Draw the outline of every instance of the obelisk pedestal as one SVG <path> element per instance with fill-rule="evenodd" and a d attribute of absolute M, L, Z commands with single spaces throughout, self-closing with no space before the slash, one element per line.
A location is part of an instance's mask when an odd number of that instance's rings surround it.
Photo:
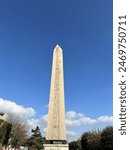
<path fill-rule="evenodd" d="M 69 144 L 44 144 L 44 146 L 45 150 L 69 150 L 68 145 Z"/>
<path fill-rule="evenodd" d="M 68 150 L 68 144 L 66 144 L 66 134 L 65 117 L 65 113 L 64 94 L 64 85 L 63 66 L 63 57 L 62 50 L 59 45 L 57 45 L 54 50 L 53 55 L 52 72 L 51 79 L 50 94 L 49 107 L 48 116 L 47 133 L 46 138 L 47 144 L 44 144 L 45 150 Z"/>

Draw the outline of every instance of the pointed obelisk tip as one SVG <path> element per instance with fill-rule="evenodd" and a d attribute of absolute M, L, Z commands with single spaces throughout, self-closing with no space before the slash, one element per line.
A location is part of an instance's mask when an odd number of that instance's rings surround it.
<path fill-rule="evenodd" d="M 61 48 L 58 44 L 54 47 L 58 49 L 58 48 L 62 49 Z"/>
<path fill-rule="evenodd" d="M 56 48 L 60 47 L 57 43 Z"/>
<path fill-rule="evenodd" d="M 56 51 L 59 52 L 57 51 L 61 52 L 62 52 L 62 51 L 61 47 L 57 44 L 54 49 L 54 51 Z"/>

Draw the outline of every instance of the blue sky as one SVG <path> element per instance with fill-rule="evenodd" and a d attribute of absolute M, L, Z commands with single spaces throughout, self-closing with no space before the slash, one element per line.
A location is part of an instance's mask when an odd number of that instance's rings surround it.
<path fill-rule="evenodd" d="M 47 114 L 48 110 L 47 106 L 49 99 L 49 94 L 51 74 L 52 56 L 54 47 L 59 44 L 63 50 L 64 60 L 65 97 L 66 108 L 66 112 L 74 112 L 83 114 L 88 117 L 95 119 L 101 116 L 112 116 L 112 0 L 103 1 L 105 0 L 57 0 L 53 1 L 49 0 L 44 1 L 42 0 L 24 0 L 20 1 L 14 0 L 5 0 L 0 2 L 0 97 L 3 105 L 5 100 L 16 103 L 17 106 L 21 106 L 25 108 L 30 108 L 34 109 L 36 113 L 34 117 L 36 119 Z M 76 132 L 85 131 L 92 128 L 100 128 L 112 123 L 107 122 L 103 123 L 99 123 L 91 125 L 74 126 L 73 131 Z M 1 111 L 5 110 L 1 105 Z M 73 129 L 69 127 L 68 126 L 69 131 Z"/>

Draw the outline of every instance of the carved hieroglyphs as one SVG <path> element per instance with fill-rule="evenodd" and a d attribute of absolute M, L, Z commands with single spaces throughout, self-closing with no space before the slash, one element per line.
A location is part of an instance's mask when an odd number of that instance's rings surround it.
<path fill-rule="evenodd" d="M 54 50 L 53 55 L 52 72 L 51 80 L 50 95 L 49 107 L 48 118 L 47 134 L 46 139 L 48 140 L 52 140 L 56 141 L 61 140 L 59 141 L 64 140 L 65 142 L 66 138 L 66 134 L 65 119 L 65 113 L 64 96 L 64 84 L 63 67 L 63 57 L 62 50 L 59 45 L 57 45 Z"/>

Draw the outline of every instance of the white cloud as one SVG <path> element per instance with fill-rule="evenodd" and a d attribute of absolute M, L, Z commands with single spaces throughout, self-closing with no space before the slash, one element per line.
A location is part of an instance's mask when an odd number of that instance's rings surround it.
<path fill-rule="evenodd" d="M 43 115 L 42 117 L 34 119 L 34 118 L 27 119 L 27 123 L 29 127 L 30 131 L 28 132 L 31 133 L 31 129 L 35 129 L 37 125 L 38 126 L 39 126 L 42 134 L 45 136 L 46 135 L 47 121 L 47 116 L 49 115 Z"/>
<path fill-rule="evenodd" d="M 80 117 L 85 117 L 85 115 L 81 113 L 78 113 L 77 116 Z"/>
<path fill-rule="evenodd" d="M 0 111 L 4 112 L 8 114 L 8 113 L 11 114 L 9 113 L 13 114 L 21 116 L 19 117 L 24 117 L 25 118 L 30 117 L 35 115 L 35 110 L 31 107 L 25 107 L 21 105 L 16 104 L 16 103 L 9 100 L 5 100 L 1 98 L 0 99 Z"/>
<path fill-rule="evenodd" d="M 113 117 L 111 116 L 102 116 L 98 118 L 97 119 L 98 122 L 103 122 L 101 123 L 105 122 L 103 123 L 108 122 L 113 122 Z"/>
<path fill-rule="evenodd" d="M 71 127 L 85 125 L 91 125 L 97 123 L 97 121 L 88 117 L 81 117 L 81 118 L 74 120 L 75 119 L 72 120 L 66 119 L 66 123 L 67 127 Z"/>
<path fill-rule="evenodd" d="M 66 119 L 66 123 L 67 127 L 69 127 L 80 126 L 81 125 L 80 120 L 70 120 Z"/>
<path fill-rule="evenodd" d="M 88 117 L 81 113 L 77 113 L 74 111 L 70 111 L 66 113 L 66 123 L 67 127 L 71 127 L 85 125 L 90 125 L 100 123 L 108 123 L 106 122 L 112 123 L 113 118 L 111 117 L 113 116 L 109 116 L 105 115 L 107 116 L 102 116 L 95 119 L 93 119 L 89 117 Z"/>
<path fill-rule="evenodd" d="M 43 128 L 43 132 L 46 133 L 47 132 L 47 128 Z"/>
<path fill-rule="evenodd" d="M 94 124 L 97 123 L 97 120 L 89 118 L 90 117 L 83 117 L 79 119 L 81 123 L 81 124 L 88 125 Z"/>
<path fill-rule="evenodd" d="M 40 119 L 40 121 L 45 122 L 43 123 L 47 124 L 48 117 L 47 113 L 46 115 L 43 115 Z"/>
<path fill-rule="evenodd" d="M 69 127 L 83 126 L 83 125 L 87 126 L 99 123 L 112 123 L 112 116 L 103 116 L 96 118 L 98 119 L 93 119 L 84 115 L 84 114 L 73 112 L 75 111 L 68 111 L 66 114 L 66 126 Z M 38 119 L 28 119 L 28 123 L 30 121 L 29 125 L 30 124 L 32 127 L 36 127 L 34 126 L 39 125 L 43 129 L 47 127 L 47 123 L 48 115 L 46 115 L 48 114 L 44 115 Z"/>
<path fill-rule="evenodd" d="M 39 125 L 39 119 L 35 119 L 31 118 L 32 119 L 27 119 L 27 123 L 30 129 L 31 128 L 32 129 Z"/>
<path fill-rule="evenodd" d="M 42 116 L 39 118 L 34 118 L 35 112 L 35 110 L 31 107 L 25 107 L 21 105 L 19 105 L 14 102 L 9 100 L 5 100 L 1 98 L 0 99 L 0 111 L 3 111 L 1 112 L 17 115 L 21 117 L 27 121 L 29 128 L 29 130 L 33 129 L 37 126 L 39 126 L 44 137 L 46 135 L 47 127 L 47 120 L 48 116 L 47 114 Z M 72 127 L 83 126 L 87 126 L 100 123 L 112 123 L 113 119 L 113 117 L 111 116 L 106 116 L 108 115 L 101 116 L 95 119 L 89 117 L 84 114 L 80 113 L 78 113 L 72 110 L 73 111 L 68 111 L 66 114 L 66 126 L 68 127 Z M 79 136 L 79 134 L 73 131 L 67 131 L 67 140 L 69 141 L 77 139 Z"/>
<path fill-rule="evenodd" d="M 76 136 L 78 134 L 76 132 L 72 131 L 67 131 L 67 135 L 70 136 Z"/>
<path fill-rule="evenodd" d="M 81 113 L 77 113 L 74 111 L 68 111 L 66 114 L 66 118 L 69 119 L 77 118 L 80 117 L 84 117 L 85 115 Z"/>
<path fill-rule="evenodd" d="M 66 118 L 71 119 L 71 118 L 75 118 L 76 116 L 76 112 L 72 111 L 68 111 L 66 114 Z"/>
<path fill-rule="evenodd" d="M 67 137 L 67 139 L 69 142 L 73 140 L 77 140 L 79 136 L 80 135 L 76 132 L 72 131 L 66 131 Z"/>

